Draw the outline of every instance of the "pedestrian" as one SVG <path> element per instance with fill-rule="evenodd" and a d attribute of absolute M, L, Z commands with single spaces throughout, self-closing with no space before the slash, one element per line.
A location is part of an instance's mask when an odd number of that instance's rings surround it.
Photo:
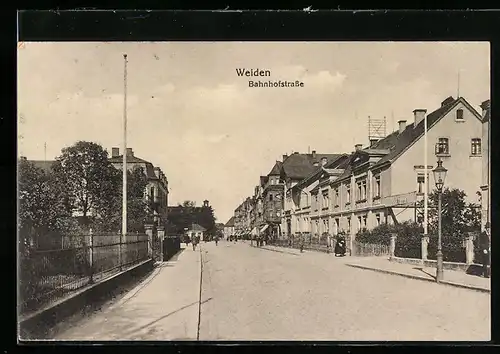
<path fill-rule="evenodd" d="M 218 245 L 219 237 L 217 236 L 215 236 L 215 241 L 216 247 Z"/>
<path fill-rule="evenodd" d="M 339 237 L 339 238 L 336 243 L 334 251 L 335 256 L 344 256 L 346 252 L 345 244 L 345 240 L 343 237 Z"/>
<path fill-rule="evenodd" d="M 482 272 L 482 276 L 486 278 L 489 278 L 489 271 L 488 267 L 490 262 L 490 224 L 488 221 L 485 225 L 485 230 L 480 234 L 479 245 L 481 252 L 482 264 L 483 268 Z"/>

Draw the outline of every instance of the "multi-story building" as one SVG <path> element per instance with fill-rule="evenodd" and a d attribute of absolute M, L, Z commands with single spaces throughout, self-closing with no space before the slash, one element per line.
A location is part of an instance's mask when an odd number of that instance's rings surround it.
<path fill-rule="evenodd" d="M 127 170 L 132 171 L 140 166 L 147 177 L 148 183 L 144 192 L 145 198 L 150 202 L 152 202 L 155 216 L 157 217 L 158 223 L 165 222 L 167 217 L 168 193 L 168 181 L 165 175 L 159 167 L 155 167 L 151 162 L 142 159 L 135 156 L 131 148 L 127 148 L 126 156 L 127 160 Z M 121 170 L 123 162 L 123 156 L 119 154 L 119 148 L 112 148 L 112 154 L 109 161 L 114 167 Z M 50 172 L 55 161 L 51 160 L 30 160 L 34 165 L 46 172 Z M 74 212 L 72 216 L 81 216 L 80 212 Z"/>
<path fill-rule="evenodd" d="M 486 222 L 491 222 L 491 209 L 490 173 L 491 172 L 490 167 L 490 141 L 491 129 L 490 131 L 491 109 L 490 100 L 486 100 L 481 104 L 482 112 L 482 141 L 479 142 L 479 146 L 481 147 L 482 169 L 481 199 L 481 227 L 483 232 Z M 478 148 L 477 143 L 474 148 Z M 471 151 L 471 153 L 476 151 Z"/>
<path fill-rule="evenodd" d="M 443 165 L 448 171 L 445 187 L 458 188 L 465 191 L 469 202 L 477 202 L 478 187 L 481 182 L 481 131 L 482 127 L 481 116 L 464 98 L 455 99 L 448 97 L 439 108 L 427 115 L 427 128 L 428 149 L 424 150 L 424 121 L 426 109 L 414 109 L 414 121 L 407 125 L 403 119 L 399 123 L 399 130 L 378 141 L 372 141 L 369 147 L 363 149 L 360 145 L 356 145 L 356 149 L 351 155 L 349 164 L 341 175 L 332 183 L 335 201 L 329 214 L 334 221 L 333 228 L 334 233 L 343 230 L 349 234 L 351 243 L 357 232 L 364 228 L 370 229 L 383 222 L 394 223 L 407 220 L 423 221 L 418 212 L 425 192 L 429 193 L 435 187 L 431 171 L 436 165 L 437 159 L 442 159 Z M 425 175 L 424 154 L 427 154 L 428 167 L 427 171 L 428 177 L 427 191 L 424 190 L 424 179 Z"/>
<path fill-rule="evenodd" d="M 287 199 L 291 201 L 288 205 L 285 211 L 288 234 L 306 233 L 318 236 L 325 234 L 331 234 L 331 227 L 330 213 L 338 198 L 338 190 L 336 194 L 331 188 L 331 184 L 337 177 L 343 173 L 345 168 L 349 161 L 349 155 L 343 154 L 330 162 L 323 165 L 301 181 L 288 190 Z"/>
<path fill-rule="evenodd" d="M 142 168 L 148 179 L 148 183 L 145 192 L 145 198 L 152 203 L 154 214 L 158 221 L 158 226 L 161 223 L 165 223 L 167 218 L 168 194 L 168 181 L 165 175 L 159 167 L 155 167 L 151 162 L 142 159 L 135 156 L 133 151 L 131 148 L 127 148 L 126 152 L 127 170 L 132 171 L 137 168 Z M 123 162 L 123 155 L 120 155 L 119 148 L 114 147 L 112 150 L 112 154 L 109 160 L 115 168 L 122 170 Z"/>
<path fill-rule="evenodd" d="M 264 221 L 259 232 L 266 233 L 267 237 L 276 239 L 290 233 L 291 229 L 291 216 L 289 212 L 293 204 L 290 198 L 287 198 L 290 189 L 313 172 L 321 168 L 321 167 L 338 159 L 343 154 L 319 154 L 314 150 L 310 153 L 300 153 L 296 152 L 290 155 L 283 155 L 283 161 L 277 161 L 270 172 L 265 178 L 262 193 Z"/>
<path fill-rule="evenodd" d="M 248 197 L 234 210 L 234 217 L 235 237 L 242 238 L 250 235 L 251 231 L 251 218 L 252 202 L 252 198 Z"/>
<path fill-rule="evenodd" d="M 233 215 L 224 226 L 224 237 L 227 239 L 235 234 L 235 218 Z"/>

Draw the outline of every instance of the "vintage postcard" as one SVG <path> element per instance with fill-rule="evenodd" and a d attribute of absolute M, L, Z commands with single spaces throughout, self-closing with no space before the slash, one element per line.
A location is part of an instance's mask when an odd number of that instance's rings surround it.
<path fill-rule="evenodd" d="M 18 173 L 19 206 L 18 289 L 19 335 L 20 340 L 159 341 L 325 340 L 332 341 L 490 341 L 490 44 L 484 42 L 190 42 L 20 42 L 18 46 Z"/>

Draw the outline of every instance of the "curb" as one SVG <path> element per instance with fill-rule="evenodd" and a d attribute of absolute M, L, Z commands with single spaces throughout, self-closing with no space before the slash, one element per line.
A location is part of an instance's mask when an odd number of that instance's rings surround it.
<path fill-rule="evenodd" d="M 401 276 L 407 278 L 436 283 L 434 279 L 427 278 L 427 277 L 411 275 L 397 272 L 364 266 L 353 264 L 346 264 L 347 266 L 360 269 L 369 270 L 381 273 Z M 448 281 L 441 281 L 440 284 L 462 288 L 479 292 L 491 294 L 491 290 L 479 287 L 472 286 Z"/>

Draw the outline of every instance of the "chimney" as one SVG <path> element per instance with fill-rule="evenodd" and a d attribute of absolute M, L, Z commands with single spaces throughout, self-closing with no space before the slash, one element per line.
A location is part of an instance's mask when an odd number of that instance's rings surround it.
<path fill-rule="evenodd" d="M 327 162 L 327 158 L 325 157 L 324 156 L 321 160 L 321 165 L 324 166 L 325 166 Z"/>
<path fill-rule="evenodd" d="M 119 155 L 119 148 L 115 147 L 113 147 L 112 150 L 112 157 L 118 157 Z"/>
<path fill-rule="evenodd" d="M 27 161 L 27 157 L 25 156 L 20 156 L 20 159 L 26 161 Z"/>
<path fill-rule="evenodd" d="M 282 155 L 283 161 L 289 156 L 287 154 L 283 154 L 285 155 Z"/>
<path fill-rule="evenodd" d="M 312 150 L 312 157 L 315 158 L 316 156 L 316 150 Z"/>
<path fill-rule="evenodd" d="M 454 98 L 451 96 L 447 97 L 443 102 L 442 100 L 441 107 L 442 107 L 446 106 L 454 101 Z"/>
<path fill-rule="evenodd" d="M 355 151 L 361 150 L 362 146 L 362 144 L 355 144 Z"/>
<path fill-rule="evenodd" d="M 134 156 L 132 148 L 127 148 L 126 151 L 126 155 L 129 156 L 133 157 Z"/>
<path fill-rule="evenodd" d="M 425 109 L 416 109 L 413 111 L 414 115 L 414 128 L 422 121 L 426 118 L 425 117 L 427 110 Z"/>
<path fill-rule="evenodd" d="M 371 138 L 370 141 L 370 146 L 371 148 L 375 146 L 375 145 L 378 141 L 378 139 L 376 138 Z"/>
<path fill-rule="evenodd" d="M 485 114 L 488 110 L 489 110 L 491 106 L 490 105 L 491 103 L 489 99 L 481 103 L 480 107 L 482 108 L 483 118 Z"/>
<path fill-rule="evenodd" d="M 398 120 L 399 128 L 399 134 L 401 134 L 406 128 L 406 120 L 400 120 L 399 122 Z"/>

